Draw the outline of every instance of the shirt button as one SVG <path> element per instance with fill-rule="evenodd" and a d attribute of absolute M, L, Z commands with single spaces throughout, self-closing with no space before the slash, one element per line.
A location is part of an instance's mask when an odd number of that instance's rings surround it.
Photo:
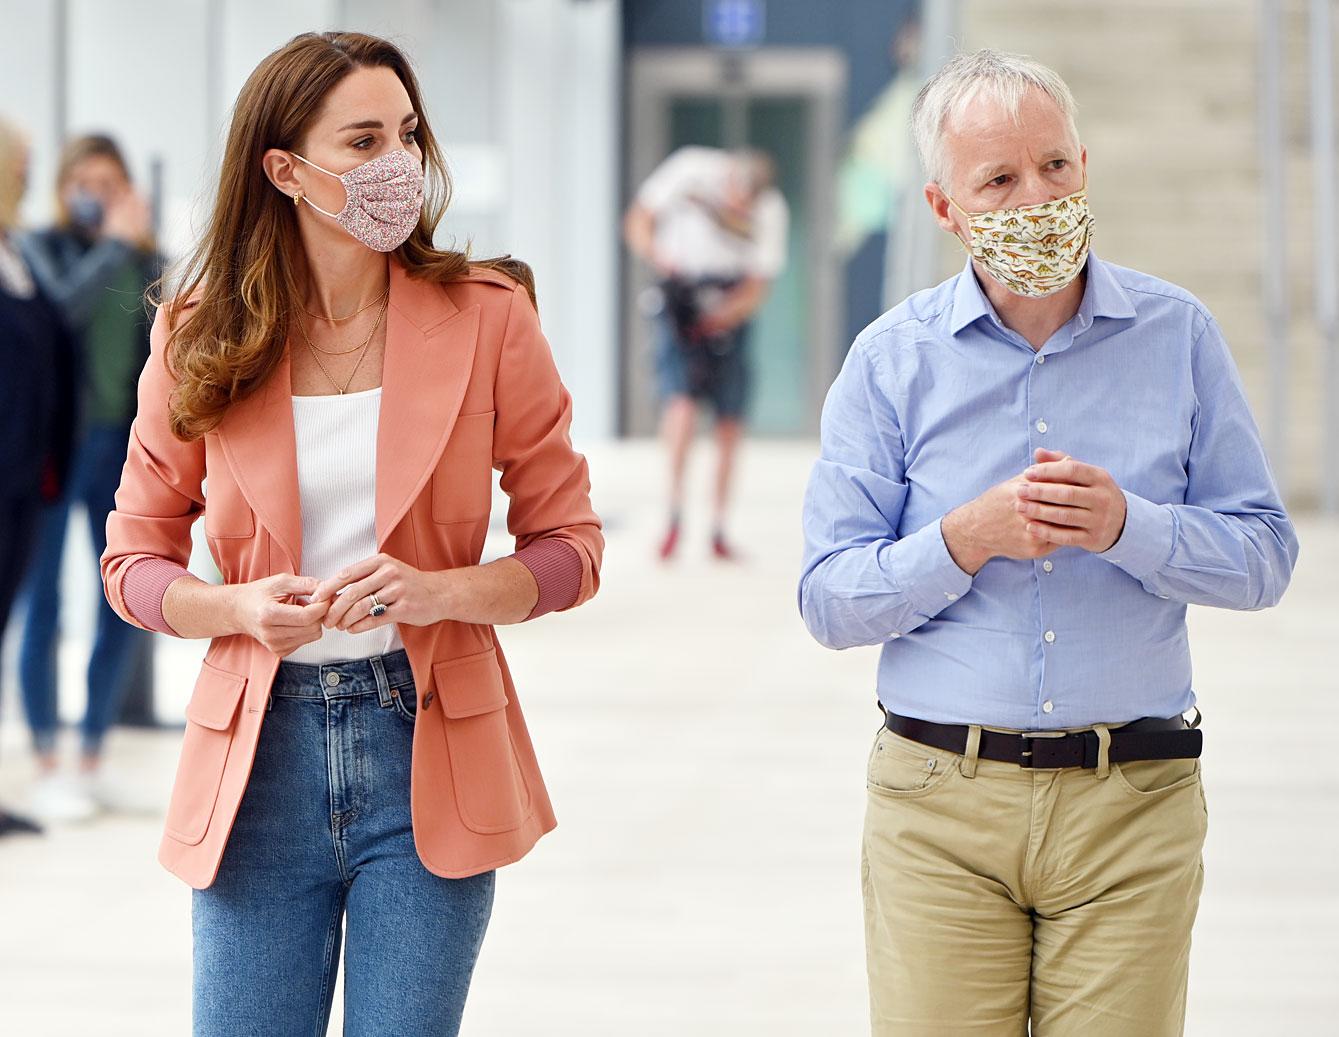
<path fill-rule="evenodd" d="M 1044 420 L 1039 419 L 1035 425 L 1037 431 L 1043 434 L 1047 432 L 1048 426 Z"/>
<path fill-rule="evenodd" d="M 327 685 L 332 686 L 337 686 L 340 682 L 340 675 L 336 672 L 331 672 L 327 673 L 326 680 Z"/>
<path fill-rule="evenodd" d="M 902 633 L 895 631 L 889 634 L 889 640 L 899 638 Z"/>
<path fill-rule="evenodd" d="M 1041 354 L 1038 354 L 1035 359 L 1035 363 L 1040 365 L 1044 363 L 1045 356 Z"/>
<path fill-rule="evenodd" d="M 1049 630 L 1044 633 L 1044 640 L 1048 643 L 1053 643 L 1055 640 L 1055 635 L 1054 631 Z"/>
<path fill-rule="evenodd" d="M 1052 572 L 1054 567 L 1052 562 L 1049 560 L 1045 560 L 1043 563 L 1043 567 L 1044 571 L 1048 573 Z"/>
<path fill-rule="evenodd" d="M 955 601 L 958 599 L 958 595 L 950 592 L 946 592 L 945 595 L 946 599 L 950 601 Z"/>
<path fill-rule="evenodd" d="M 1042 711 L 1048 714 L 1052 712 L 1054 707 L 1053 702 L 1048 699 L 1042 705 Z"/>

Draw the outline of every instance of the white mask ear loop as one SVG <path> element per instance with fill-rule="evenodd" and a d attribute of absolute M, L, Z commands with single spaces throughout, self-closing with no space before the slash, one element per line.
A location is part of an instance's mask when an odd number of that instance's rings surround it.
<path fill-rule="evenodd" d="M 326 174 L 342 180 L 339 174 L 335 174 L 306 159 L 295 152 L 289 152 L 296 158 Z M 304 192 L 300 196 L 301 200 L 305 201 L 309 206 L 333 219 L 338 219 L 337 214 L 331 213 L 311 202 Z"/>

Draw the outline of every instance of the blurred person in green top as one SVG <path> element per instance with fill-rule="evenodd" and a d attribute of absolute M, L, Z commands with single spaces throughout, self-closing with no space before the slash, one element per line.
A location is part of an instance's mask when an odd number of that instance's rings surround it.
<path fill-rule="evenodd" d="M 155 246 L 149 206 L 132 184 L 128 165 L 115 141 L 101 134 L 73 138 L 62 151 L 57 176 L 57 218 L 53 226 L 27 234 L 19 244 L 36 280 L 65 317 L 78 342 L 79 397 L 70 478 L 63 494 L 43 510 L 34 555 L 21 596 L 27 605 L 19 662 L 22 696 L 39 770 L 30 798 L 31 811 L 48 820 L 84 820 L 103 810 L 138 809 L 146 804 L 102 767 L 103 737 L 116 719 L 147 634 L 119 620 L 102 594 L 97 594 L 95 634 L 87 666 L 87 702 L 80 730 L 81 753 L 78 773 L 62 773 L 56 747 L 60 578 L 70 505 L 84 506 L 93 549 L 87 557 L 94 572 L 105 543 L 105 526 L 126 456 L 131 421 L 135 413 L 138 376 L 150 353 L 144 291 L 161 273 L 163 261 Z"/>

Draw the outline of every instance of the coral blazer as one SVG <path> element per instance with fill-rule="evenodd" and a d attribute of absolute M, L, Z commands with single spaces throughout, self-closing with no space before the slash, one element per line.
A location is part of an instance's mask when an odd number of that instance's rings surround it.
<path fill-rule="evenodd" d="M 379 550 L 428 571 L 479 564 L 489 520 L 493 468 L 509 498 L 506 521 L 519 550 L 546 537 L 564 541 L 581 557 L 580 589 L 570 608 L 596 593 L 603 545 L 600 520 L 590 507 L 587 463 L 570 441 L 571 403 L 526 290 L 501 273 L 477 267 L 460 280 L 444 284 L 413 279 L 392 255 L 380 418 L 376 448 L 375 526 Z M 167 402 L 174 381 L 164 361 L 168 326 L 161 307 L 151 329 L 151 354 L 138 380 L 138 409 L 100 563 L 105 594 L 121 618 L 146 627 L 127 606 L 122 579 L 136 561 L 149 557 L 187 564 L 193 523 L 203 514 L 208 546 L 227 584 L 300 571 L 301 521 L 288 353 L 263 386 L 229 408 L 220 426 L 192 444 L 179 441 L 169 431 Z M 429 626 L 397 625 L 414 674 L 418 699 L 412 754 L 411 807 L 416 849 L 425 867 L 443 877 L 463 877 L 516 861 L 556 823 L 506 661 L 492 625 L 445 621 Z M 247 634 L 211 638 L 186 708 L 186 726 L 157 859 L 195 889 L 212 885 L 247 783 L 279 658 Z"/>

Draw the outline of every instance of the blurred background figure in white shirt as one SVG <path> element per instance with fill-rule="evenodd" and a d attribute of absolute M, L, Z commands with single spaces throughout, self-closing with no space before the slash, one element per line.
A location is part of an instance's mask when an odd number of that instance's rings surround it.
<path fill-rule="evenodd" d="M 736 449 L 744 428 L 750 389 L 750 320 L 766 298 L 770 284 L 785 266 L 789 208 L 775 184 L 773 160 L 762 150 L 683 146 L 666 158 L 639 187 L 624 219 L 624 236 L 632 251 L 652 266 L 661 282 L 655 341 L 656 391 L 662 405 L 661 430 L 670 461 L 669 519 L 659 551 L 662 560 L 670 560 L 678 545 L 682 516 L 684 471 L 701 401 L 713 407 L 719 459 L 713 501 L 712 552 L 726 560 L 736 557 L 724 534 Z"/>

